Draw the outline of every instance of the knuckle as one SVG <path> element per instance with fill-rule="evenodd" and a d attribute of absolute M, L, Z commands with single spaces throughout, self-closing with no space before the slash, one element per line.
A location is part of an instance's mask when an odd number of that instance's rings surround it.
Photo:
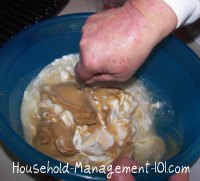
<path fill-rule="evenodd" d="M 82 65 L 87 69 L 92 69 L 93 67 L 92 62 L 91 64 L 91 59 L 89 58 L 83 58 L 82 61 Z"/>
<path fill-rule="evenodd" d="M 89 23 L 93 22 L 94 18 L 95 20 L 96 15 L 95 14 L 93 15 L 88 17 L 85 24 L 89 24 Z"/>
<path fill-rule="evenodd" d="M 82 49 L 86 47 L 87 45 L 87 39 L 83 37 L 82 37 L 80 41 L 80 48 Z"/>
<path fill-rule="evenodd" d="M 84 35 L 85 30 L 86 32 L 87 26 L 85 23 L 84 26 L 82 28 L 82 32 Z"/>
<path fill-rule="evenodd" d="M 90 59 L 91 60 L 89 56 L 87 55 L 85 51 L 81 51 L 80 58 L 80 62 L 81 66 L 85 69 L 90 69 L 91 68 L 91 64 L 90 61 L 91 63 Z"/>
<path fill-rule="evenodd" d="M 92 21 L 93 18 L 91 17 L 89 17 L 86 21 L 82 28 L 82 33 L 84 33 L 90 25 Z"/>

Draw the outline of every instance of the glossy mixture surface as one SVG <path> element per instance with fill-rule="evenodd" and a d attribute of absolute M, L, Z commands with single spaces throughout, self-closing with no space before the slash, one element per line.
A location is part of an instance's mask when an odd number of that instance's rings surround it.
<path fill-rule="evenodd" d="M 136 159 L 139 163 L 144 164 L 148 159 L 150 162 L 163 160 L 165 153 L 165 145 L 162 139 L 156 135 L 152 127 L 153 113 L 161 106 L 159 102 L 152 104 L 150 96 L 145 88 L 139 80 L 132 80 L 124 84 L 108 83 L 110 84 L 96 84 L 92 86 L 86 86 L 82 87 L 80 83 L 76 81 L 74 73 L 74 66 L 79 59 L 79 55 L 68 55 L 56 60 L 42 70 L 39 74 L 28 86 L 24 94 L 21 111 L 21 116 L 27 141 L 37 149 L 42 152 L 54 158 L 74 165 L 77 161 L 81 161 L 83 165 L 89 164 L 95 166 L 108 165 L 121 156 L 127 156 Z"/>

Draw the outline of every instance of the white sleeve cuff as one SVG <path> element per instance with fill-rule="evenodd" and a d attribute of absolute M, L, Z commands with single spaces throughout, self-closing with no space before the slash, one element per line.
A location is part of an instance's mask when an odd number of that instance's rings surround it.
<path fill-rule="evenodd" d="M 176 15 L 178 20 L 177 28 L 182 25 L 191 23 L 198 19 L 200 16 L 200 0 L 162 0 L 166 3 L 172 8 Z"/>

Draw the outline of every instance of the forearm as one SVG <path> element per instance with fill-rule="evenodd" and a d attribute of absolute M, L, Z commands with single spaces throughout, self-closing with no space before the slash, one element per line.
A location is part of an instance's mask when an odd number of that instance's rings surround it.
<path fill-rule="evenodd" d="M 176 27 L 178 22 L 177 17 L 173 10 L 163 1 L 159 0 L 128 0 L 127 3 L 129 3 L 134 7 L 140 11 L 143 15 L 146 21 L 146 27 L 145 28 L 147 32 L 145 32 L 146 34 L 146 36 L 152 36 L 156 38 L 153 38 L 155 44 L 159 42 L 162 39 L 173 31 Z"/>
<path fill-rule="evenodd" d="M 175 13 L 177 17 L 178 21 L 177 28 L 183 24 L 188 24 L 193 22 L 199 18 L 200 18 L 200 0 L 162 0 L 171 7 Z"/>
<path fill-rule="evenodd" d="M 163 20 L 161 19 L 165 20 L 163 21 L 166 25 L 168 23 L 167 20 L 172 17 L 169 16 L 173 15 L 167 9 L 165 5 L 163 4 L 166 4 L 172 11 L 176 15 L 177 21 L 176 28 L 180 27 L 178 26 L 189 24 L 200 18 L 200 0 L 147 0 L 127 0 L 136 6 L 142 7 L 144 8 L 142 8 L 144 12 L 147 11 L 147 16 L 153 15 L 153 16 L 157 14 L 158 15 L 158 19 Z M 151 10 L 155 9 L 151 6 L 152 3 L 154 7 L 157 7 L 154 12 L 153 10 L 152 12 Z M 148 9 L 149 10 L 151 11 L 150 13 L 149 13 Z M 164 12 L 169 12 L 169 14 L 167 13 Z M 150 6 L 147 5 L 150 4 Z M 159 12 L 160 10 L 160 14 Z"/>

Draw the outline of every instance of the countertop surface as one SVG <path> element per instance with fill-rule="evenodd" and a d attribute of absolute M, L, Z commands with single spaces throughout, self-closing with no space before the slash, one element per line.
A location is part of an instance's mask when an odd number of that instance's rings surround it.
<path fill-rule="evenodd" d="M 30 181 L 42 181 L 49 180 L 49 177 L 43 174 L 33 174 L 17 173 L 13 173 L 13 163 L 16 165 L 19 161 L 14 155 L 13 156 L 1 142 L 0 144 L 0 172 L 1 180 L 4 181 L 19 181 L 23 180 Z M 62 15 L 66 14 L 82 12 L 96 12 L 97 8 L 95 0 L 71 0 L 66 6 L 58 15 Z M 200 159 L 195 162 L 191 168 L 190 173 L 190 181 L 200 181 L 200 173 L 199 175 L 200 169 Z M 199 57 L 200 55 L 200 38 L 196 41 L 194 41 L 188 44 L 188 46 L 194 50 Z"/>

